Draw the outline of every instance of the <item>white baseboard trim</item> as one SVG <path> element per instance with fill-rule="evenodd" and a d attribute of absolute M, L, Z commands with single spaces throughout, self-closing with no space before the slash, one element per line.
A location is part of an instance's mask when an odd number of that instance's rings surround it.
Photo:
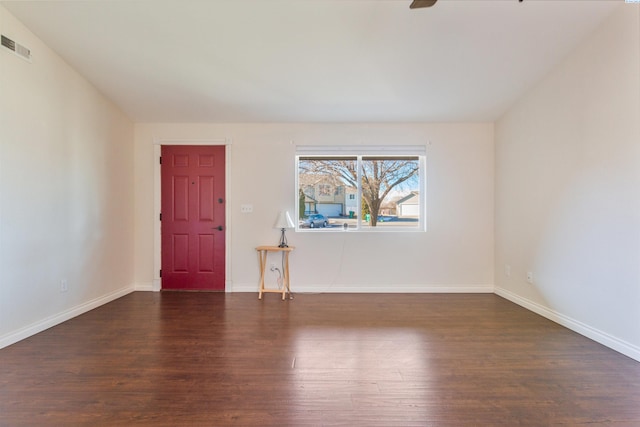
<path fill-rule="evenodd" d="M 105 295 L 86 302 L 57 314 L 49 317 L 30 325 L 0 337 L 0 349 L 6 347 L 43 331 L 96 308 L 126 295 L 134 291 L 134 286 L 132 285 L 120 289 Z"/>
<path fill-rule="evenodd" d="M 500 296 L 531 311 L 540 315 L 569 329 L 631 358 L 640 362 L 640 348 L 632 344 L 583 323 L 542 305 L 522 297 L 504 288 L 496 287 L 494 292 Z"/>
<path fill-rule="evenodd" d="M 155 291 L 153 283 L 139 283 L 134 285 L 134 290 L 137 291 Z"/>
<path fill-rule="evenodd" d="M 494 293 L 494 285 L 395 285 L 391 286 L 349 285 L 323 285 L 315 284 L 302 287 L 292 286 L 292 292 L 301 294 L 310 293 Z M 234 284 L 231 288 L 230 292 L 258 292 L 258 284 Z"/>

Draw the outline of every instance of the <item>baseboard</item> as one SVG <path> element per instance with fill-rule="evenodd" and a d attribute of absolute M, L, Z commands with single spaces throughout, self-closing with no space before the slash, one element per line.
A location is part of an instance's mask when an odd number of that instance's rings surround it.
<path fill-rule="evenodd" d="M 404 285 L 382 286 L 336 285 L 317 285 L 307 285 L 303 287 L 298 287 L 292 286 L 292 292 L 301 294 L 308 293 L 494 293 L 494 285 Z M 258 292 L 258 284 L 233 284 L 230 292 Z"/>
<path fill-rule="evenodd" d="M 0 349 L 6 347 L 43 331 L 96 308 L 126 295 L 134 291 L 134 286 L 129 286 L 89 301 L 67 310 L 5 335 L 0 338 Z"/>
<path fill-rule="evenodd" d="M 134 285 L 134 290 L 137 291 L 154 291 L 154 284 L 152 283 L 139 283 Z"/>
<path fill-rule="evenodd" d="M 522 297 L 508 290 L 496 286 L 495 293 L 498 295 L 535 313 L 540 315 L 569 329 L 633 359 L 640 362 L 640 348 L 632 344 L 590 326 L 549 308 Z"/>

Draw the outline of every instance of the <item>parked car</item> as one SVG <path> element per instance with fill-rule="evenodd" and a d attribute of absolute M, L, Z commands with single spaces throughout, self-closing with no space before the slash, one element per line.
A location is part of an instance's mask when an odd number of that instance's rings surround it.
<path fill-rule="evenodd" d="M 328 218 L 321 214 L 313 214 L 300 221 L 300 226 L 303 227 L 315 228 L 318 227 L 328 227 Z"/>

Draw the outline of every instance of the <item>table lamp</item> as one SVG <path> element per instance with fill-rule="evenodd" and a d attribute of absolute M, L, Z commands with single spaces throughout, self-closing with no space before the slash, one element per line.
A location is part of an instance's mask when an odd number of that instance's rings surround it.
<path fill-rule="evenodd" d="M 288 247 L 287 240 L 285 234 L 285 229 L 290 228 L 294 228 L 295 225 L 288 211 L 281 211 L 274 225 L 274 228 L 281 229 L 281 234 L 280 241 L 278 247 L 285 248 L 283 247 Z"/>

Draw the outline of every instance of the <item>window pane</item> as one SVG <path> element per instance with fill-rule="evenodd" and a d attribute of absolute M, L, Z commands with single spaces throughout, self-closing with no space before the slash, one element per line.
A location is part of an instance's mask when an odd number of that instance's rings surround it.
<path fill-rule="evenodd" d="M 357 227 L 358 206 L 357 189 L 358 176 L 356 157 L 300 157 L 298 163 L 298 195 L 299 227 L 320 230 L 328 230 L 342 228 L 346 223 L 348 227 Z"/>
<path fill-rule="evenodd" d="M 420 163 L 418 157 L 375 157 L 369 156 L 362 159 L 362 176 L 361 174 L 363 227 L 375 227 L 396 226 L 418 227 L 420 223 Z"/>

